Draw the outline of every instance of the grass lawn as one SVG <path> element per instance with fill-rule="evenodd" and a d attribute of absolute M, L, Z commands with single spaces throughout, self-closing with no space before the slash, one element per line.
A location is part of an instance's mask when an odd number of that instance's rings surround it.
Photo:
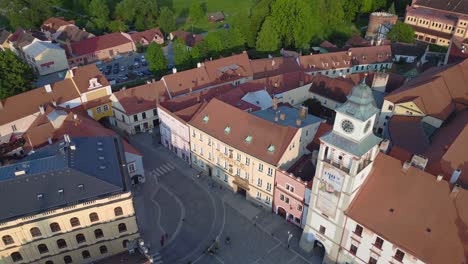
<path fill-rule="evenodd" d="M 215 30 L 220 27 L 225 23 L 230 23 L 230 17 L 240 12 L 247 14 L 252 6 L 253 6 L 254 0 L 162 0 L 162 4 L 170 7 L 175 13 L 178 18 L 179 16 L 179 27 L 185 30 L 190 31 L 192 30 L 192 25 L 188 22 L 182 22 L 186 20 L 180 18 L 187 18 L 188 16 L 190 5 L 194 2 L 201 4 L 205 4 L 206 6 L 207 13 L 221 11 L 223 11 L 226 17 L 225 21 L 221 23 L 211 23 L 207 20 L 193 25 L 193 29 L 194 33 L 198 33 Z"/>

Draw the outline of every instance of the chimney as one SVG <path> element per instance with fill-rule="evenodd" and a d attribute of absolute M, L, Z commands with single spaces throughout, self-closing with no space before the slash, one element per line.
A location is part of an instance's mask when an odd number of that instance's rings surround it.
<path fill-rule="evenodd" d="M 46 84 L 44 87 L 46 92 L 49 93 L 53 92 L 52 91 L 50 84 Z"/>
<path fill-rule="evenodd" d="M 438 182 L 442 181 L 443 177 L 443 175 L 439 174 L 437 177 L 436 181 L 437 179 L 437 183 Z"/>
<path fill-rule="evenodd" d="M 41 114 L 44 114 L 45 112 L 44 106 L 42 105 L 40 105 L 39 108 Z"/>
<path fill-rule="evenodd" d="M 73 69 L 75 68 L 73 68 L 68 71 L 71 78 L 74 78 L 74 74 Z"/>
<path fill-rule="evenodd" d="M 387 154 L 390 149 L 390 141 L 387 139 L 383 140 L 380 144 L 380 148 L 379 146 L 381 152 Z"/>
<path fill-rule="evenodd" d="M 382 43 L 382 39 L 378 39 L 376 45 L 376 46 L 380 46 Z"/>
<path fill-rule="evenodd" d="M 428 158 L 424 157 L 420 155 L 418 155 L 414 154 L 411 160 L 411 165 L 422 170 L 424 170 L 428 162 Z"/>
<path fill-rule="evenodd" d="M 296 121 L 296 125 L 299 127 L 300 127 L 302 123 L 302 119 L 298 118 Z"/>
<path fill-rule="evenodd" d="M 384 72 L 375 72 L 371 87 L 372 89 L 377 91 L 384 92 L 386 91 L 386 86 L 388 82 L 389 76 L 389 74 Z"/>
<path fill-rule="evenodd" d="M 299 118 L 302 119 L 306 119 L 308 112 L 308 107 L 303 105 L 303 107 L 302 105 L 299 111 Z"/>
<path fill-rule="evenodd" d="M 374 46 L 374 39 L 372 38 L 370 42 L 370 45 L 373 46 Z"/>
<path fill-rule="evenodd" d="M 408 172 L 407 171 L 411 166 L 411 161 L 407 160 L 409 161 L 405 161 L 403 165 L 402 169 L 404 172 Z"/>
<path fill-rule="evenodd" d="M 172 69 L 173 74 L 177 73 L 177 69 L 175 67 L 173 68 Z"/>
<path fill-rule="evenodd" d="M 273 109 L 276 110 L 277 110 L 278 106 L 278 98 L 274 96 L 273 99 Z"/>
<path fill-rule="evenodd" d="M 347 52 L 347 56 L 351 57 L 352 55 L 351 49 L 350 48 Z"/>
<path fill-rule="evenodd" d="M 450 196 L 453 198 L 455 198 L 460 191 L 460 186 L 459 184 L 455 184 L 453 187 L 452 192 L 451 190 Z"/>
<path fill-rule="evenodd" d="M 274 123 L 277 123 L 279 118 L 278 119 L 278 115 L 275 115 L 274 121 L 276 122 Z"/>
<path fill-rule="evenodd" d="M 73 116 L 73 120 L 76 120 L 77 119 L 77 115 L 75 113 Z"/>
<path fill-rule="evenodd" d="M 461 169 L 455 169 L 457 170 L 453 170 L 455 171 L 453 172 L 449 182 L 452 184 L 456 183 L 458 180 L 462 172 Z"/>
<path fill-rule="evenodd" d="M 280 119 L 283 120 L 285 120 L 286 115 L 284 114 L 286 113 L 281 113 L 280 115 Z"/>

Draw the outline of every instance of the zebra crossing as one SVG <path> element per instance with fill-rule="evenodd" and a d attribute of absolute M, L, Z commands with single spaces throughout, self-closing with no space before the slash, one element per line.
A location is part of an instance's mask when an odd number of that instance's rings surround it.
<path fill-rule="evenodd" d="M 162 165 L 156 168 L 155 168 L 149 172 L 151 177 L 155 179 L 156 180 L 158 180 L 158 178 L 174 170 L 176 166 L 169 162 L 167 162 Z"/>
<path fill-rule="evenodd" d="M 151 255 L 150 262 L 150 263 L 157 264 L 163 264 L 162 258 L 159 252 L 156 252 L 152 257 Z"/>

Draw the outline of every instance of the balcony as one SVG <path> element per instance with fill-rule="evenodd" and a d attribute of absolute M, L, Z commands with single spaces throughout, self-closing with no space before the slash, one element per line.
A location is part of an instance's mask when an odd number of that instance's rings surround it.
<path fill-rule="evenodd" d="M 246 190 L 247 190 L 251 189 L 249 188 L 249 184 L 248 180 L 244 179 L 239 176 L 236 175 L 234 178 L 233 183 Z"/>
<path fill-rule="evenodd" d="M 325 158 L 324 157 L 323 162 L 324 162 L 333 166 L 336 168 L 337 168 L 347 173 L 348 175 L 350 171 L 350 169 L 345 167 L 342 163 L 337 163 L 332 160 Z"/>

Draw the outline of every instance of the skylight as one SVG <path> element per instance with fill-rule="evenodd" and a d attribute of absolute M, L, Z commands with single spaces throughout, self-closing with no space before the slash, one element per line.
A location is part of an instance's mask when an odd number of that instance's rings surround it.
<path fill-rule="evenodd" d="M 226 134 L 229 134 L 231 129 L 230 126 L 227 126 L 224 131 L 225 131 Z"/>
<path fill-rule="evenodd" d="M 246 143 L 251 143 L 252 139 L 252 135 L 251 137 L 250 135 L 245 138 Z"/>
<path fill-rule="evenodd" d="M 210 116 L 206 115 L 203 117 L 203 121 L 206 123 L 208 123 L 209 119 L 209 117 Z"/>
<path fill-rule="evenodd" d="M 270 145 L 268 148 L 269 153 L 270 152 L 274 152 L 275 149 L 274 145 Z"/>

